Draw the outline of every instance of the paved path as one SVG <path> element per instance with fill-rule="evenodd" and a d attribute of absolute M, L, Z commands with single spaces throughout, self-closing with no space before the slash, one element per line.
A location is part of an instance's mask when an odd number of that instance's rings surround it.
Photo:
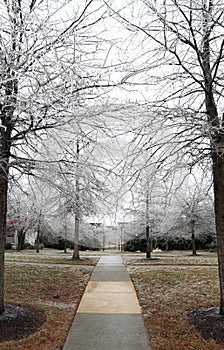
<path fill-rule="evenodd" d="M 133 284 L 120 256 L 102 256 L 94 270 L 81 301 L 66 341 L 62 350 L 149 350 L 149 341 L 143 321 L 141 311 Z"/>

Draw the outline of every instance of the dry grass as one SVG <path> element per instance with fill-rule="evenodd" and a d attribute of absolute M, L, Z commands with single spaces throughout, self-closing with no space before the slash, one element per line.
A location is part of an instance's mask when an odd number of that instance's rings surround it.
<path fill-rule="evenodd" d="M 6 253 L 5 282 L 5 304 L 18 305 L 24 307 L 32 308 L 45 314 L 46 321 L 38 332 L 21 340 L 0 343 L 0 350 L 54 350 L 61 349 L 67 336 L 69 330 L 82 295 L 90 277 L 93 267 L 89 266 L 90 260 L 82 260 L 83 265 L 87 262 L 87 266 L 77 266 L 75 261 L 70 261 L 74 266 L 69 265 L 69 262 L 63 263 L 59 265 L 60 261 L 63 257 L 43 253 L 37 257 L 34 253 Z M 99 259 L 92 259 L 90 264 L 94 265 Z M 53 297 L 57 294 L 58 298 Z"/>
<path fill-rule="evenodd" d="M 205 266 L 217 266 L 217 254 L 213 252 L 200 252 L 195 256 L 192 255 L 191 251 L 186 251 L 182 252 L 178 251 L 168 252 L 161 252 L 160 251 L 152 253 L 152 260 L 150 260 L 150 265 L 171 265 L 180 266 L 184 265 Z M 145 254 L 134 255 L 124 256 L 125 261 L 126 260 L 127 265 L 144 266 L 147 264 L 147 260 L 145 258 Z"/>
<path fill-rule="evenodd" d="M 18 252 L 12 250 L 6 251 L 5 256 L 5 262 L 32 263 L 55 264 L 66 265 L 86 265 L 95 266 L 99 258 L 94 256 L 88 255 L 84 252 L 79 260 L 71 260 L 72 255 L 72 251 L 68 251 L 68 254 L 61 251 L 50 249 L 39 250 L 41 252 L 37 254 L 35 250 L 27 250 Z"/>
<path fill-rule="evenodd" d="M 217 259 L 216 254 L 204 253 L 196 258 L 184 253 L 177 252 L 168 254 L 164 253 L 159 256 L 160 260 L 127 259 L 127 264 L 138 293 L 150 339 L 151 350 L 219 350 L 224 349 L 224 344 L 218 344 L 213 339 L 205 340 L 195 328 L 189 324 L 187 317 L 187 312 L 196 308 L 218 306 L 219 302 L 219 287 L 218 282 Z"/>
<path fill-rule="evenodd" d="M 215 253 L 203 253 L 195 257 L 190 256 L 190 252 L 181 253 L 177 252 L 167 253 L 157 252 L 152 255 L 159 260 L 144 260 L 144 254 L 123 255 L 134 282 L 138 293 L 150 339 L 151 350 L 224 350 L 224 344 L 218 344 L 213 339 L 205 340 L 195 328 L 188 323 L 187 312 L 196 308 L 218 306 L 219 300 L 219 291 L 217 265 L 217 257 Z M 28 337 L 23 340 L 1 343 L 0 350 L 57 350 L 61 349 L 66 338 L 77 307 L 93 268 L 90 264 L 95 265 L 99 258 L 91 256 L 96 253 L 89 252 L 84 253 L 81 260 L 82 266 L 73 265 L 78 262 L 66 260 L 72 255 L 58 252 L 45 250 L 37 254 L 33 251 L 19 253 L 11 252 L 6 252 L 5 296 L 6 303 L 29 307 L 44 312 L 47 320 L 37 333 Z M 52 298 L 55 293 L 59 295 L 58 299 Z"/>

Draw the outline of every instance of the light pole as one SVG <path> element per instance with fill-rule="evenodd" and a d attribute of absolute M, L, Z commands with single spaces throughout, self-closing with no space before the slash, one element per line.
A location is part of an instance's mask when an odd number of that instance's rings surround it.
<path fill-rule="evenodd" d="M 123 250 L 123 232 L 124 224 L 125 226 L 126 222 L 118 222 L 118 224 L 120 228 L 120 240 L 119 249 L 121 253 Z"/>

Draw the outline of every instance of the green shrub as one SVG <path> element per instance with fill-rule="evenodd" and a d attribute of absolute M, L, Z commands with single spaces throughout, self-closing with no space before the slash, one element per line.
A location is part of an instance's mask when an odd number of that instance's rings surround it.
<path fill-rule="evenodd" d="M 134 252 L 136 251 L 145 252 L 146 250 L 146 239 L 137 237 L 137 238 L 132 239 L 123 244 L 123 250 L 126 251 Z"/>

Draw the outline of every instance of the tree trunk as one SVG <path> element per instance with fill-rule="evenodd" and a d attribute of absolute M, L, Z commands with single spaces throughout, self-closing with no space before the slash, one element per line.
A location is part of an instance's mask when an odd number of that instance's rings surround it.
<path fill-rule="evenodd" d="M 17 250 L 20 251 L 24 249 L 25 247 L 25 239 L 26 233 L 24 229 L 20 229 L 22 230 L 18 230 L 18 239 Z"/>
<path fill-rule="evenodd" d="M 4 252 L 5 246 L 6 224 L 7 202 L 7 190 L 8 186 L 7 175 L 5 172 L 6 169 L 2 169 L 0 164 L 0 316 L 4 311 Z"/>
<path fill-rule="evenodd" d="M 146 220 L 146 258 L 149 259 L 151 258 L 151 243 L 150 236 L 149 219 L 149 181 L 147 178 L 146 187 Z"/>
<path fill-rule="evenodd" d="M 6 126 L 0 126 L 0 316 L 4 311 L 4 256 L 5 246 L 6 226 L 7 206 L 8 184 L 8 167 L 9 163 L 10 145 L 10 131 L 9 122 L 7 126 L 7 119 L 6 122 Z"/>
<path fill-rule="evenodd" d="M 120 252 L 122 252 L 123 248 L 123 230 L 122 225 L 121 223 L 120 236 Z"/>
<path fill-rule="evenodd" d="M 75 226 L 74 245 L 74 249 L 72 258 L 75 259 L 79 259 L 79 236 L 80 216 L 80 197 L 79 178 L 79 155 L 80 151 L 79 146 L 79 140 L 77 136 L 76 147 L 76 200 L 75 219 Z"/>
<path fill-rule="evenodd" d="M 214 189 L 215 209 L 216 229 L 217 243 L 217 247 L 219 266 L 219 270 L 220 292 L 220 314 L 224 316 L 224 160 L 223 155 L 219 156 L 218 154 L 213 154 L 213 175 Z"/>
<path fill-rule="evenodd" d="M 40 227 L 42 212 L 40 211 L 38 220 L 37 233 L 36 239 L 35 242 L 36 249 L 36 253 L 39 253 L 40 239 L 40 233 L 41 235 L 40 231 Z"/>
<path fill-rule="evenodd" d="M 195 222 L 193 219 L 191 222 L 191 230 L 192 246 L 192 255 L 195 256 L 197 255 L 196 250 L 196 244 L 195 229 Z"/>
<path fill-rule="evenodd" d="M 40 235 L 38 230 L 37 235 L 35 242 L 36 253 L 39 253 L 39 241 Z"/>
<path fill-rule="evenodd" d="M 105 250 L 105 232 L 104 223 L 103 226 L 103 232 L 102 230 L 103 236 L 102 249 L 104 252 Z"/>
<path fill-rule="evenodd" d="M 210 1 L 209 11 L 204 13 L 204 29 L 203 27 L 204 34 L 202 54 L 202 61 L 204 78 L 205 94 L 205 102 L 208 121 L 210 126 L 211 144 L 211 153 L 213 169 L 214 204 L 216 228 L 217 248 L 219 267 L 220 297 L 220 314 L 224 316 L 224 131 L 223 133 L 224 125 L 224 117 L 221 121 L 219 118 L 216 101 L 214 95 L 215 88 L 213 86 L 216 77 L 211 74 L 216 70 L 211 68 L 210 57 L 211 57 L 210 48 L 211 41 L 210 36 L 212 31 L 209 25 L 209 20 L 213 6 L 213 2 Z M 222 56 L 222 52 L 220 52 L 220 57 Z"/>
<path fill-rule="evenodd" d="M 65 234 L 64 241 L 64 252 L 66 255 L 67 251 L 67 228 L 66 215 L 64 215 L 64 236 Z"/>
<path fill-rule="evenodd" d="M 77 209 L 75 216 L 75 229 L 74 246 L 73 257 L 71 258 L 75 259 L 79 259 L 80 258 L 79 255 L 79 225 L 80 221 L 79 212 Z"/>
<path fill-rule="evenodd" d="M 150 233 L 149 225 L 146 225 L 146 258 L 149 259 L 151 258 L 151 243 L 150 236 L 149 231 Z"/>
<path fill-rule="evenodd" d="M 195 256 L 197 255 L 196 248 L 196 240 L 195 235 L 193 232 L 191 237 L 192 239 L 192 255 Z"/>

